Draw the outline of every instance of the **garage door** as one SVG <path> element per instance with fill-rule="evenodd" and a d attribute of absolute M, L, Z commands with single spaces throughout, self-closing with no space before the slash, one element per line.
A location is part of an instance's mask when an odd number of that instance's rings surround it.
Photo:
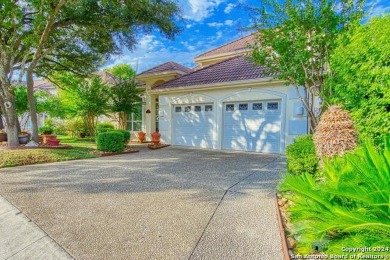
<path fill-rule="evenodd" d="M 174 131 L 173 135 L 175 145 L 188 146 L 203 148 L 213 148 L 213 129 L 215 124 L 214 115 L 214 108 L 213 104 L 197 104 L 193 105 L 178 105 L 174 106 L 173 116 L 174 122 Z"/>
<path fill-rule="evenodd" d="M 223 108 L 224 112 L 223 143 L 223 149 L 271 153 L 280 153 L 281 125 L 281 100 L 268 100 L 266 101 L 240 102 L 224 103 Z"/>

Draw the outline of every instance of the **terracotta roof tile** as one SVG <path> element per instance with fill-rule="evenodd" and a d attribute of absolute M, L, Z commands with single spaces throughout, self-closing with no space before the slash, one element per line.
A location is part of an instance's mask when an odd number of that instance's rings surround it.
<path fill-rule="evenodd" d="M 196 57 L 195 59 L 204 58 L 210 56 L 212 56 L 225 53 L 234 52 L 247 49 L 248 44 L 253 44 L 255 41 L 255 33 L 248 35 L 223 45 L 217 48 L 211 50 Z"/>
<path fill-rule="evenodd" d="M 186 74 L 192 72 L 192 70 L 191 69 L 184 66 L 175 62 L 170 61 L 163 64 L 156 66 L 141 73 L 136 76 L 151 74 L 154 74 L 163 72 L 168 71 L 176 71 L 174 70 L 180 71 Z"/>
<path fill-rule="evenodd" d="M 250 61 L 246 58 L 242 56 L 238 56 L 221 62 L 190 73 L 182 76 L 179 78 L 168 81 L 152 89 L 164 89 L 180 87 L 195 86 L 226 82 L 245 80 L 261 78 L 272 76 L 275 76 L 275 74 L 267 74 L 267 68 L 260 66 L 255 65 Z"/>

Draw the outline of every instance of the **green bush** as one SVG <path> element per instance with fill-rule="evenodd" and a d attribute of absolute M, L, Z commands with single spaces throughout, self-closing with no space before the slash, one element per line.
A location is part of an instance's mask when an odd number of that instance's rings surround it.
<path fill-rule="evenodd" d="M 73 118 L 75 119 L 66 120 L 65 123 L 65 127 L 68 134 L 69 135 L 73 137 L 78 137 L 80 133 L 84 131 L 86 128 L 84 123 L 82 119 L 80 118 Z"/>
<path fill-rule="evenodd" d="M 130 132 L 126 130 L 122 130 L 118 129 L 114 131 L 117 131 L 123 134 L 124 138 L 124 142 L 127 143 L 130 139 Z"/>
<path fill-rule="evenodd" d="M 292 224 L 289 231 L 299 240 L 296 249 L 296 253 L 306 254 L 310 252 L 315 245 L 322 245 L 327 254 L 340 254 L 343 247 L 353 248 L 366 247 L 387 247 L 390 243 L 390 220 L 389 215 L 390 195 L 390 142 L 386 140 L 384 149 L 378 151 L 372 143 L 366 143 L 359 149 L 342 157 L 336 157 L 329 161 L 324 161 L 324 168 L 320 179 L 316 179 L 312 174 L 303 174 L 298 176 L 291 174 L 287 174 L 280 186 L 283 196 L 294 203 L 288 208 Z M 385 256 L 389 252 L 384 252 Z"/>
<path fill-rule="evenodd" d="M 101 151 L 112 152 L 116 152 L 123 151 L 125 147 L 124 144 L 125 139 L 123 133 L 122 133 L 118 131 L 109 131 L 111 132 L 107 132 L 99 133 L 96 139 L 97 147 L 97 149 Z"/>
<path fill-rule="evenodd" d="M 52 134 L 54 131 L 54 127 L 48 125 L 44 125 L 46 126 L 40 127 L 38 128 L 38 132 L 41 134 Z"/>
<path fill-rule="evenodd" d="M 287 164 L 287 168 L 289 173 L 297 175 L 302 174 L 316 174 L 318 167 L 318 159 L 316 155 L 315 148 L 312 137 L 312 135 L 304 135 L 296 138 L 295 142 L 286 148 Z"/>
<path fill-rule="evenodd" d="M 109 122 L 102 122 L 97 124 L 95 133 L 96 137 L 99 133 L 109 132 L 108 131 L 114 130 L 114 128 L 115 128 L 113 124 Z"/>
<path fill-rule="evenodd" d="M 54 126 L 54 133 L 58 135 L 65 135 L 67 134 L 66 129 L 66 127 L 64 123 L 62 122 L 56 122 Z"/>

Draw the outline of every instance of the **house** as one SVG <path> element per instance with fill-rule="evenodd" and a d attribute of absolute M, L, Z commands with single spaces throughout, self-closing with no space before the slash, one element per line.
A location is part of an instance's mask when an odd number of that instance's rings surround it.
<path fill-rule="evenodd" d="M 194 60 L 198 65 L 195 69 L 190 69 L 173 62 L 168 62 L 138 74 L 136 79 L 143 82 L 146 90 L 142 110 L 142 118 L 138 118 L 138 123 L 142 121 L 142 128 L 148 136 L 158 128 L 164 142 L 172 145 L 224 150 L 234 150 L 269 153 L 284 153 L 287 145 L 293 142 L 296 136 L 308 133 L 308 125 L 307 114 L 299 100 L 295 89 L 276 79 L 267 73 L 267 68 L 252 64 L 245 55 L 248 53 L 247 45 L 255 42 L 253 33 L 197 56 Z"/>

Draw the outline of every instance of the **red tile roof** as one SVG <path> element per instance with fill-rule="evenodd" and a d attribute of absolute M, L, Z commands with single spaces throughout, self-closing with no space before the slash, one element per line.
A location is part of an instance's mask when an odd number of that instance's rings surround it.
<path fill-rule="evenodd" d="M 184 66 L 175 62 L 170 61 L 163 64 L 156 66 L 141 73 L 136 76 L 140 76 L 141 75 L 154 74 L 169 71 L 180 71 L 186 74 L 192 72 L 192 70 L 191 69 Z"/>
<path fill-rule="evenodd" d="M 194 71 L 188 74 L 182 76 L 176 79 L 171 80 L 153 88 L 157 90 L 162 89 L 174 88 L 179 87 L 184 87 L 204 85 L 226 82 L 245 80 L 269 77 L 275 76 L 276 74 L 267 74 L 267 68 L 260 66 L 254 64 L 246 58 L 242 56 L 237 56 L 216 64 Z"/>
<path fill-rule="evenodd" d="M 195 59 L 203 58 L 220 54 L 232 52 L 236 52 L 238 51 L 247 49 L 247 48 L 249 44 L 254 44 L 255 40 L 255 33 L 248 35 L 240 38 L 233 41 L 211 50 L 196 57 Z"/>

